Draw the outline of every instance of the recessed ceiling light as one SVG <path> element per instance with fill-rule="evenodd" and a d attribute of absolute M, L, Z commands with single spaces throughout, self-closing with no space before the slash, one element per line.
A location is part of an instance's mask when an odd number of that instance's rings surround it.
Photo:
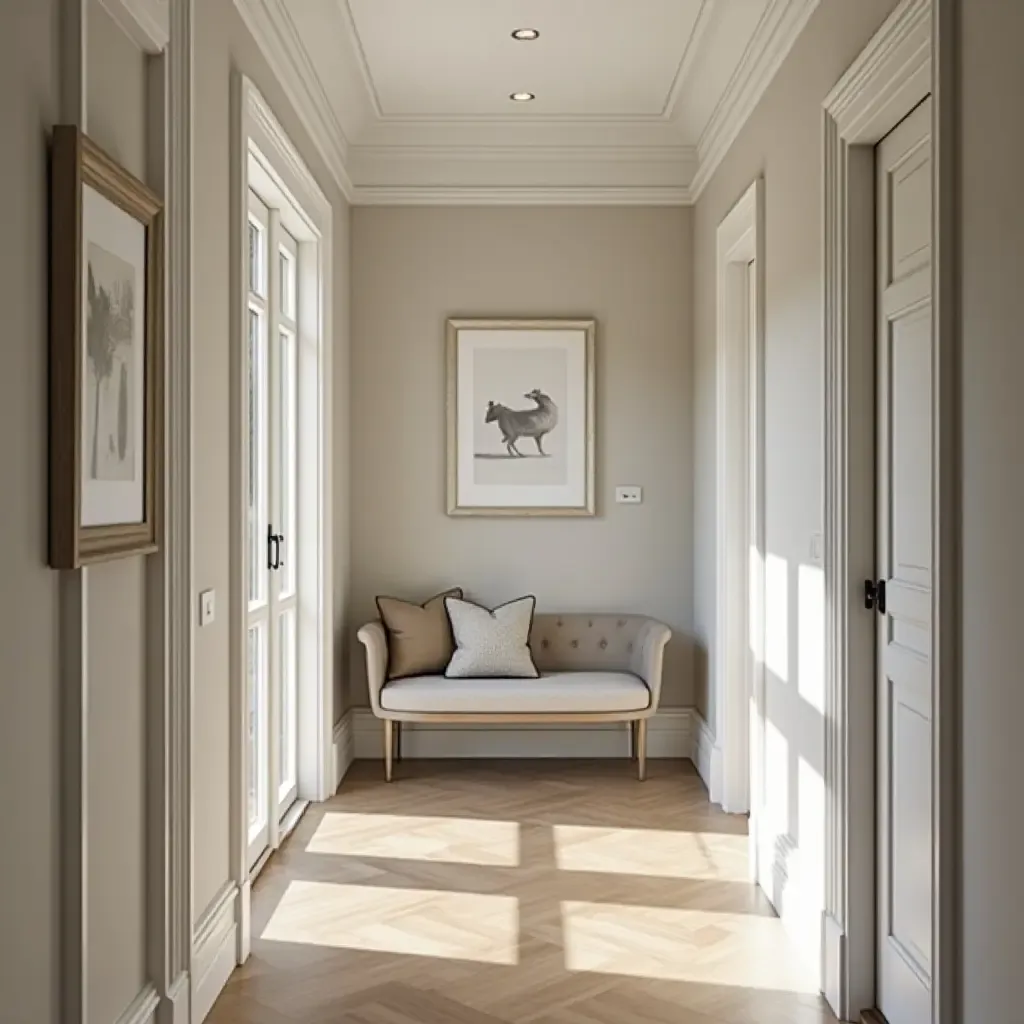
<path fill-rule="evenodd" d="M 538 39 L 540 34 L 538 30 L 534 28 L 521 28 L 514 30 L 511 34 L 513 39 L 520 41 L 530 41 Z"/>
<path fill-rule="evenodd" d="M 510 99 L 515 102 L 529 102 L 535 100 L 535 94 L 528 92 L 515 92 L 510 95 Z"/>

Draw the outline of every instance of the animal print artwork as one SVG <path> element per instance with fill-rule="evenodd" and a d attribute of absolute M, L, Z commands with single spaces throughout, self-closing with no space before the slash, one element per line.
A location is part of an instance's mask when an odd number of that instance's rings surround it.
<path fill-rule="evenodd" d="M 558 409 L 550 396 L 535 388 L 523 396 L 535 403 L 535 408 L 514 410 L 500 403 L 488 401 L 485 422 L 496 424 L 502 435 L 502 440 L 509 455 L 515 457 L 524 457 L 516 443 L 523 438 L 533 439 L 540 456 L 547 457 L 542 440 L 558 425 Z"/>

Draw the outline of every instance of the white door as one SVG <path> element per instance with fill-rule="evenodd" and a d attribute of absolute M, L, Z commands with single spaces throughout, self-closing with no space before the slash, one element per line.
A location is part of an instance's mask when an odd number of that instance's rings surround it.
<path fill-rule="evenodd" d="M 252 866 L 269 847 L 275 846 L 279 823 L 296 799 L 297 785 L 297 528 L 297 243 L 281 226 L 278 216 L 251 191 L 249 198 L 248 369 L 248 441 L 246 534 L 248 596 L 247 647 L 249 861 Z"/>
<path fill-rule="evenodd" d="M 877 577 L 885 600 L 876 600 L 878 631 L 877 735 L 878 763 L 878 1007 L 890 1024 L 924 1024 L 931 1021 L 932 867 L 932 668 L 931 664 L 932 518 L 932 321 L 931 310 L 932 206 L 931 100 L 926 100 L 879 144 L 876 150 L 878 306 L 877 353 L 878 476 Z"/>

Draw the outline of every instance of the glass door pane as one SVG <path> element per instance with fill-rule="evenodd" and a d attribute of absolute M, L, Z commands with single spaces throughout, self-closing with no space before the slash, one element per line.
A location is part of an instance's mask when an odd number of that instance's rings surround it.
<path fill-rule="evenodd" d="M 297 243 L 285 230 L 281 229 L 275 238 L 278 249 L 274 294 L 279 298 L 275 305 L 276 347 L 274 365 L 276 402 L 272 421 L 275 475 L 274 482 L 275 520 L 281 537 L 282 563 L 273 574 L 275 635 L 278 641 L 274 703 L 277 713 L 276 755 L 278 814 L 283 817 L 296 798 L 298 766 L 297 697 L 298 671 L 297 622 L 297 494 L 298 490 L 297 349 L 298 331 L 296 293 Z"/>
<path fill-rule="evenodd" d="M 267 266 L 270 241 L 270 217 L 267 209 L 252 192 L 250 196 L 247 242 L 249 267 L 247 304 L 248 309 L 245 440 L 246 444 L 245 523 L 247 622 L 246 655 L 246 787 L 248 811 L 249 863 L 254 864 L 269 846 L 272 807 L 276 811 L 270 788 L 271 749 L 270 745 L 271 711 L 270 706 L 272 589 L 267 554 L 267 537 L 272 485 L 269 454 L 270 403 L 269 331 L 271 320 Z"/>

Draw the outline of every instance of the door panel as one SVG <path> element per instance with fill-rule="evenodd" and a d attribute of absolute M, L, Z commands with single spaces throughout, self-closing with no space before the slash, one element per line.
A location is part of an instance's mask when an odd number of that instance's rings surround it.
<path fill-rule="evenodd" d="M 932 852 L 932 704 L 931 633 L 932 540 L 932 458 L 934 427 L 932 420 L 931 211 L 931 103 L 926 100 L 877 147 L 878 247 L 877 418 L 878 576 L 886 582 L 885 610 L 878 618 L 878 939 L 878 1006 L 890 1024 L 926 1024 L 931 1018 Z"/>

